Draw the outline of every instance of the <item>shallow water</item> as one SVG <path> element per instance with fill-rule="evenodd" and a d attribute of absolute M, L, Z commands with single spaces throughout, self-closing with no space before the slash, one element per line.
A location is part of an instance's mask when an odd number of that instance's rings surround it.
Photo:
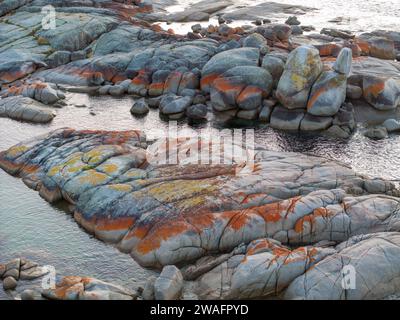
<path fill-rule="evenodd" d="M 62 204 L 58 206 L 50 205 L 40 197 L 38 193 L 26 187 L 21 180 L 10 176 L 0 169 L 0 263 L 18 256 L 24 256 L 44 265 L 53 265 L 60 275 L 84 275 L 96 277 L 102 280 L 113 282 L 132 288 L 143 284 L 152 272 L 141 268 L 128 255 L 121 253 L 114 247 L 107 245 L 85 233 L 74 221 Z M 274 150 L 302 152 L 326 157 L 343 161 L 353 166 L 357 171 L 373 176 L 391 179 L 400 179 L 400 136 L 393 135 L 388 139 L 380 141 L 372 141 L 357 133 L 348 141 L 280 132 L 266 127 L 258 127 L 255 132 L 256 142 Z M 167 123 L 160 119 L 157 110 L 151 110 L 146 117 L 138 119 L 131 116 L 129 110 L 133 102 L 131 98 L 92 97 L 77 94 L 68 96 L 70 103 L 85 103 L 89 108 L 79 108 L 68 106 L 57 110 L 57 116 L 52 123 L 44 125 L 36 125 L 0 118 L 0 151 L 21 141 L 57 128 L 70 127 L 81 129 L 98 129 L 117 130 L 142 129 L 149 133 L 167 127 Z M 7 297 L 0 287 L 0 299 Z M 203 127 L 211 128 L 213 122 L 207 122 Z M 188 128 L 185 121 L 178 125 L 182 128 Z M 91 111 L 95 112 L 95 116 L 89 115 Z"/>
<path fill-rule="evenodd" d="M 316 27 L 318 33 L 323 27 L 328 27 L 351 30 L 356 33 L 381 29 L 392 30 L 396 31 L 400 30 L 400 4 L 398 0 L 368 0 L 360 1 L 338 0 L 276 0 L 275 2 L 287 4 L 300 5 L 314 8 L 318 10 L 307 11 L 305 15 L 300 15 L 299 18 L 303 25 L 311 25 Z M 179 12 L 195 3 L 202 1 L 200 0 L 178 0 L 176 4 L 166 7 L 166 11 L 171 12 Z M 195 23 L 175 23 L 170 25 L 162 24 L 164 28 L 172 28 L 177 33 L 182 34 L 192 30 L 189 27 Z M 273 15 L 266 12 L 264 18 L 268 18 L 275 23 L 283 23 L 289 15 L 285 14 L 281 14 Z M 235 5 L 252 6 L 265 1 L 259 0 L 234 0 Z M 208 22 L 201 22 L 202 27 L 211 24 L 216 24 L 216 19 L 212 19 Z M 249 21 L 239 21 L 231 25 L 235 26 L 245 24 Z M 336 18 L 340 16 L 343 20 L 339 23 L 329 21 Z M 225 12 L 231 11 L 228 7 Z"/>

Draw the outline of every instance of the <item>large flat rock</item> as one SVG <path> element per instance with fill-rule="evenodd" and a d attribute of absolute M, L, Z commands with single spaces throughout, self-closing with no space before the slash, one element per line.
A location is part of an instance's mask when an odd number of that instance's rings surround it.
<path fill-rule="evenodd" d="M 0 154 L 0 166 L 9 173 L 21 177 L 27 185 L 39 191 L 40 195 L 52 203 L 63 198 L 74 205 L 74 217 L 88 232 L 105 241 L 115 243 L 123 251 L 128 253 L 143 266 L 160 267 L 164 265 L 182 263 L 201 257 L 209 252 L 223 252 L 231 250 L 236 246 L 266 236 L 288 243 L 314 242 L 321 240 L 344 240 L 348 237 L 368 230 L 370 225 L 364 203 L 368 203 L 372 221 L 378 213 L 387 216 L 393 213 L 397 199 L 385 200 L 357 198 L 346 200 L 345 193 L 367 194 L 374 184 L 380 187 L 373 189 L 383 193 L 396 194 L 393 185 L 384 181 L 369 180 L 356 174 L 349 168 L 339 163 L 320 158 L 293 153 L 280 153 L 256 148 L 255 155 L 244 163 L 235 161 L 231 164 L 200 165 L 180 158 L 178 164 L 166 164 L 154 161 L 154 156 L 163 152 L 167 141 L 161 140 L 147 148 L 144 134 L 137 131 L 116 132 L 96 131 L 76 131 L 72 129 L 60 129 L 49 134 L 15 146 Z M 321 210 L 328 206 L 332 213 L 342 219 L 335 232 L 326 232 L 326 219 L 321 219 L 321 228 L 311 233 L 307 223 L 311 217 Z M 178 143 L 167 142 L 179 155 L 194 146 L 190 140 L 182 140 Z M 347 225 L 351 205 L 356 209 L 350 230 Z M 390 228 L 384 223 L 378 228 Z M 347 211 L 343 211 L 344 202 Z"/>

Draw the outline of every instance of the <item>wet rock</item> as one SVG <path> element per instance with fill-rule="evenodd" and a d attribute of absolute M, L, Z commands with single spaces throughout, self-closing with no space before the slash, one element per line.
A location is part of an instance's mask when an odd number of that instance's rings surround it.
<path fill-rule="evenodd" d="M 77 108 L 87 108 L 88 106 L 84 104 L 75 104 L 74 106 Z"/>
<path fill-rule="evenodd" d="M 312 87 L 307 105 L 307 112 L 316 116 L 331 116 L 337 113 L 340 107 L 344 103 L 346 96 L 346 91 L 347 79 L 345 75 L 332 71 L 324 71 L 317 79 Z"/>
<path fill-rule="evenodd" d="M 270 122 L 271 127 L 276 128 L 274 129 L 289 130 L 293 131 L 295 130 L 299 130 L 301 121 L 304 117 L 304 111 L 295 109 L 291 110 L 281 106 L 276 106 L 273 111 L 271 115 Z"/>
<path fill-rule="evenodd" d="M 125 90 L 123 86 L 119 85 L 115 85 L 110 87 L 108 93 L 113 96 L 120 96 L 124 94 L 125 92 Z"/>
<path fill-rule="evenodd" d="M 247 120 L 254 120 L 258 119 L 261 107 L 261 103 L 256 109 L 244 110 L 239 110 L 236 115 L 237 118 Z"/>
<path fill-rule="evenodd" d="M 160 104 L 160 102 L 162 98 L 163 97 L 158 97 L 154 98 L 149 98 L 146 100 L 149 107 L 152 108 L 158 108 Z"/>
<path fill-rule="evenodd" d="M 16 279 L 10 276 L 3 278 L 3 286 L 4 290 L 14 290 L 17 286 L 18 283 Z"/>
<path fill-rule="evenodd" d="M 375 108 L 379 110 L 391 110 L 396 108 L 400 103 L 400 82 L 392 78 L 384 78 L 372 76 L 365 76 L 363 79 L 363 96 L 365 100 Z"/>
<path fill-rule="evenodd" d="M 44 105 L 28 97 L 17 96 L 15 97 L 8 97 L 0 100 L 0 117 L 7 117 L 15 120 L 31 122 L 38 123 L 46 123 L 51 121 L 55 117 L 55 113 Z"/>
<path fill-rule="evenodd" d="M 362 98 L 363 94 L 363 89 L 358 86 L 347 84 L 346 89 L 346 97 L 350 99 L 358 99 Z"/>
<path fill-rule="evenodd" d="M 339 138 L 346 139 L 350 137 L 350 133 L 341 127 L 341 126 L 335 124 L 326 130 L 326 132 L 327 134 L 333 137 Z"/>
<path fill-rule="evenodd" d="M 388 137 L 388 132 L 386 128 L 384 127 L 372 127 L 374 128 L 369 128 L 365 130 L 363 134 L 367 137 L 371 139 L 378 140 L 384 139 Z"/>
<path fill-rule="evenodd" d="M 103 85 L 105 86 L 101 86 L 98 91 L 99 94 L 101 95 L 105 95 L 109 94 L 109 92 L 112 87 L 111 85 Z"/>
<path fill-rule="evenodd" d="M 309 114 L 306 113 L 300 124 L 300 130 L 303 131 L 316 131 L 325 130 L 330 127 L 333 121 L 333 117 L 326 117 L 316 116 Z"/>
<path fill-rule="evenodd" d="M 183 285 L 183 277 L 179 269 L 172 265 L 169 265 L 164 267 L 160 275 L 156 280 L 154 284 L 154 295 L 156 300 L 174 300 L 179 299 L 182 291 Z"/>
<path fill-rule="evenodd" d="M 291 16 L 284 22 L 287 24 L 292 26 L 295 25 L 299 25 L 301 24 L 297 17 L 295 16 Z"/>
<path fill-rule="evenodd" d="M 188 118 L 195 120 L 203 120 L 207 118 L 207 106 L 203 104 L 194 104 L 196 105 L 189 106 L 186 110 L 186 114 Z"/>
<path fill-rule="evenodd" d="M 198 33 L 200 32 L 202 28 L 201 24 L 196 24 L 192 26 L 191 27 L 191 28 L 194 33 Z"/>
<path fill-rule="evenodd" d="M 384 121 L 382 125 L 386 128 L 388 132 L 391 132 L 400 131 L 400 121 L 393 119 L 388 119 Z"/>
<path fill-rule="evenodd" d="M 193 104 L 206 104 L 207 100 L 207 99 L 204 95 L 198 94 L 199 95 L 195 95 L 193 99 Z"/>
<path fill-rule="evenodd" d="M 270 120 L 270 117 L 274 106 L 272 105 L 263 103 L 263 105 L 260 111 L 259 116 L 259 120 L 263 122 L 267 122 L 267 124 Z"/>
<path fill-rule="evenodd" d="M 172 95 L 168 96 L 167 96 L 161 100 L 160 105 L 160 109 L 161 113 L 168 115 L 173 114 L 177 114 L 185 112 L 186 109 L 192 104 L 193 98 L 191 97 L 182 97 Z"/>
<path fill-rule="evenodd" d="M 307 46 L 301 46 L 291 52 L 286 63 L 284 71 L 279 81 L 276 93 L 276 95 L 282 105 L 289 109 L 306 109 L 308 98 L 311 87 L 322 71 L 322 63 L 320 59 L 319 52 L 314 48 Z"/>
<path fill-rule="evenodd" d="M 352 132 L 355 128 L 356 124 L 355 123 L 354 109 L 352 105 L 349 103 L 345 103 L 339 110 L 335 116 L 334 115 L 333 124 L 337 125 L 347 132 Z"/>
<path fill-rule="evenodd" d="M 134 103 L 134 104 L 130 110 L 131 114 L 136 115 L 143 115 L 148 113 L 149 112 L 149 108 L 148 105 L 144 99 L 145 98 L 142 98 Z"/>

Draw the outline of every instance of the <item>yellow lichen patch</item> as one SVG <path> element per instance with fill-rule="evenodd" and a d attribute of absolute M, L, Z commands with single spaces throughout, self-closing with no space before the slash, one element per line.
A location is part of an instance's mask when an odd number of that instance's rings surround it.
<path fill-rule="evenodd" d="M 106 181 L 108 178 L 108 176 L 106 174 L 100 173 L 94 170 L 88 170 L 80 177 L 79 178 L 79 182 L 84 183 L 88 183 L 93 185 L 97 185 L 102 183 Z"/>
<path fill-rule="evenodd" d="M 47 45 L 49 44 L 48 40 L 42 37 L 40 37 L 37 39 L 37 43 L 40 45 Z"/>
<path fill-rule="evenodd" d="M 158 184 L 148 189 L 147 192 L 158 200 L 162 202 L 167 202 L 174 201 L 192 196 L 197 194 L 205 190 L 212 191 L 217 188 L 208 183 L 203 181 L 193 180 L 179 180 L 177 181 L 170 181 Z"/>
<path fill-rule="evenodd" d="M 118 170 L 118 166 L 115 164 L 105 164 L 101 166 L 101 171 L 102 171 L 108 174 L 111 174 L 117 171 Z"/>
<path fill-rule="evenodd" d="M 177 208 L 184 210 L 189 209 L 200 206 L 205 204 L 205 198 L 200 196 L 196 196 L 191 198 L 190 198 L 179 201 L 176 205 Z"/>
<path fill-rule="evenodd" d="M 104 160 L 106 156 L 107 155 L 111 154 L 113 150 L 111 146 L 98 146 L 87 152 L 82 156 L 82 160 L 87 163 L 90 164 L 95 165 Z"/>
<path fill-rule="evenodd" d="M 58 165 L 53 167 L 48 171 L 48 176 L 52 177 L 53 176 L 60 172 L 61 168 L 62 170 L 62 165 Z"/>
<path fill-rule="evenodd" d="M 73 173 L 90 168 L 90 167 L 84 164 L 74 167 L 72 167 L 68 168 L 68 172 Z"/>
<path fill-rule="evenodd" d="M 65 163 L 65 165 L 69 166 L 73 165 L 79 161 L 81 160 L 82 154 L 81 152 L 73 154 L 71 157 L 69 157 Z"/>
<path fill-rule="evenodd" d="M 28 150 L 28 147 L 23 145 L 12 146 L 8 151 L 8 155 L 10 155 L 12 157 L 16 157 L 16 156 L 21 154 Z"/>
<path fill-rule="evenodd" d="M 297 91 L 299 91 L 303 90 L 307 83 L 307 79 L 302 76 L 295 73 L 293 73 L 291 77 L 292 80 L 294 85 L 295 85 Z"/>
<path fill-rule="evenodd" d="M 124 175 L 127 177 L 132 178 L 143 178 L 147 175 L 146 174 L 144 170 L 136 169 L 135 169 L 127 171 Z"/>
<path fill-rule="evenodd" d="M 110 189 L 122 192 L 128 192 L 132 191 L 132 187 L 130 185 L 126 184 L 111 184 L 113 185 L 109 185 L 108 188 L 110 188 Z"/>

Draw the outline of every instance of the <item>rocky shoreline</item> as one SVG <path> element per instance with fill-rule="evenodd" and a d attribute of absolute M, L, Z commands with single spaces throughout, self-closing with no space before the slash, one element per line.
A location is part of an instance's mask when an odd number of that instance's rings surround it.
<path fill-rule="evenodd" d="M 340 267 L 335 276 L 330 272 L 331 264 L 343 263 L 342 249 L 349 262 L 358 266 L 366 285 L 354 290 L 354 298 L 382 298 L 397 293 L 398 285 L 395 281 L 372 292 L 368 289 L 399 272 L 393 259 L 397 259 L 400 193 L 391 182 L 360 176 L 344 165 L 321 158 L 292 153 L 282 153 L 256 148 L 253 168 L 250 173 L 240 174 L 244 167 L 241 163 L 201 165 L 180 163 L 171 165 L 149 163 L 146 150 L 155 145 L 158 153 L 168 146 L 176 148 L 176 154 L 190 149 L 191 140 L 183 139 L 176 143 L 168 140 L 157 144 L 147 142 L 144 133 L 137 131 L 116 132 L 61 129 L 17 145 L 0 154 L 0 167 L 9 173 L 22 178 L 27 186 L 36 190 L 47 201 L 54 202 L 64 199 L 72 205 L 74 218 L 87 232 L 129 254 L 142 266 L 162 270 L 158 280 L 145 286 L 150 290 L 159 282 L 162 287 L 154 297 L 169 299 L 185 296 L 204 298 L 250 298 L 281 295 L 291 298 L 344 298 L 345 290 L 338 288 L 333 292 L 327 289 L 321 292 L 309 279 L 315 277 L 316 282 L 323 286 L 340 276 Z M 380 267 L 388 271 L 372 276 L 377 254 L 381 255 Z M 307 288 L 308 284 L 317 291 L 317 297 Z M 307 283 L 301 282 L 302 275 L 307 275 Z M 258 269 L 255 273 L 251 264 L 253 260 Z"/>
<path fill-rule="evenodd" d="M 61 91 L 71 86 L 82 87 L 73 89 L 96 94 L 118 96 L 128 94 L 145 98 L 140 107 L 132 108 L 132 114 L 141 116 L 146 113 L 149 107 L 158 108 L 163 118 L 175 120 L 188 117 L 192 121 L 206 121 L 209 113 L 224 123 L 234 120 L 268 123 L 274 128 L 284 130 L 321 132 L 341 138 L 348 138 L 357 127 L 357 109 L 368 109 L 370 115 L 364 122 L 373 122 L 377 118 L 383 119 L 376 128 L 367 130 L 367 137 L 381 138 L 400 129 L 396 113 L 400 98 L 399 70 L 400 63 L 394 60 L 399 56 L 399 34 L 395 32 L 377 31 L 355 35 L 345 30 L 324 29 L 319 33 L 304 33 L 299 20 L 293 16 L 283 24 L 254 21 L 254 26 L 230 27 L 223 15 L 219 15 L 221 24 L 204 28 L 199 25 L 192 25 L 193 31 L 184 36 L 174 34 L 173 30 L 163 31 L 156 23 L 152 24 L 145 20 L 155 14 L 149 4 L 137 1 L 132 4 L 113 1 L 89 1 L 93 6 L 84 1 L 63 2 L 62 6 L 51 2 L 56 7 L 58 24 L 55 30 L 42 30 L 41 23 L 43 16 L 39 9 L 50 1 L 27 1 L 14 12 L 16 4 L 5 8 L 0 27 L 9 34 L 0 44 L 0 58 L 5 62 L 0 65 L 1 96 L 6 98 L 0 103 L 0 115 L 23 121 L 48 122 L 56 115 L 53 107 L 62 107 L 65 96 Z M 230 3 L 215 4 L 199 3 L 202 10 L 195 12 L 219 12 Z M 301 8 L 275 5 L 272 11 L 293 12 Z"/>
<path fill-rule="evenodd" d="M 0 153 L 0 168 L 21 179 L 50 203 L 65 200 L 71 205 L 74 218 L 87 232 L 129 254 L 143 267 L 159 269 L 160 273 L 134 292 L 90 278 L 70 276 L 58 279 L 56 289 L 32 294 L 28 297 L 55 299 L 226 299 L 278 297 L 288 299 L 382 299 L 400 292 L 398 261 L 400 244 L 399 222 L 400 193 L 392 183 L 359 175 L 343 164 L 321 158 L 294 153 L 273 152 L 257 146 L 252 160 L 256 164 L 250 174 L 239 174 L 242 163 L 211 165 L 190 164 L 156 165 L 147 162 L 147 151 L 155 145 L 140 131 L 82 131 L 64 128 L 19 144 Z M 302 26 L 297 16 L 312 8 L 267 3 L 251 8 L 225 9 L 232 6 L 231 1 L 201 2 L 179 14 L 166 14 L 146 1 L 84 0 L 80 1 L 7 0 L 0 2 L 0 117 L 35 123 L 47 123 L 57 116 L 57 109 L 65 106 L 66 91 L 118 97 L 130 95 L 137 99 L 127 116 L 145 117 L 150 108 L 158 109 L 162 119 L 202 122 L 214 119 L 228 126 L 233 123 L 251 125 L 262 123 L 279 130 L 322 134 L 347 139 L 360 127 L 368 138 L 381 139 L 400 131 L 400 33 L 380 30 L 356 35 L 347 30 L 325 29 L 316 34 L 311 26 Z M 29 261 L 19 259 L 0 267 L 4 289 L 13 290 Z M 157 22 L 206 21 L 217 16 L 218 24 L 205 27 L 195 23 L 188 35 L 177 35 L 171 30 L 162 30 Z M 340 280 L 342 267 L 347 264 L 355 264 L 364 284 L 353 291 L 343 290 Z M 56 8 L 57 28 L 43 30 L 41 8 L 49 3 Z M 280 24 L 270 23 L 264 11 L 296 14 Z M 176 151 L 190 149 L 189 142 L 183 140 L 162 142 L 159 150 L 175 144 Z M 244 17 L 253 22 L 239 27 L 229 24 Z M 33 273 L 39 277 L 39 267 L 35 265 Z M 380 272 L 374 272 L 378 261 Z"/>

